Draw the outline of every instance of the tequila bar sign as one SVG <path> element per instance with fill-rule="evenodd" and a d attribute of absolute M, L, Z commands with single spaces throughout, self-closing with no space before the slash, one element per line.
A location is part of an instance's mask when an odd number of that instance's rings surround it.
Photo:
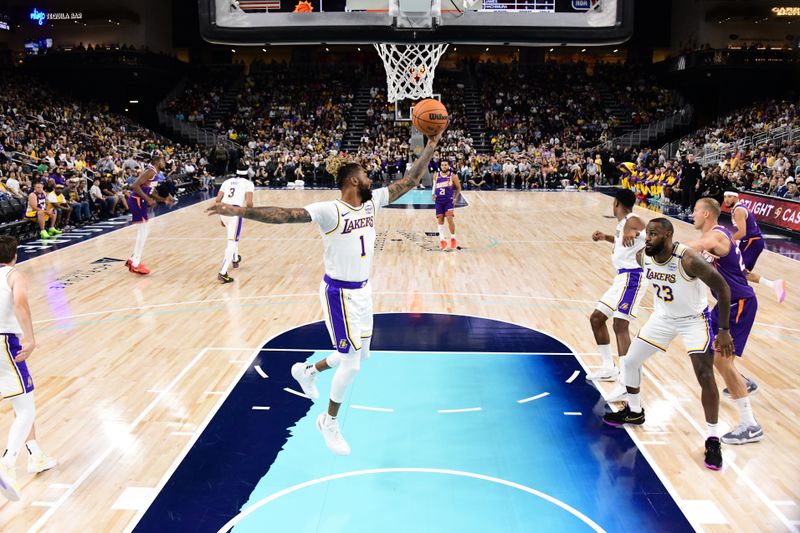
<path fill-rule="evenodd" d="M 44 25 L 45 21 L 79 20 L 83 19 L 83 12 L 42 12 L 35 8 L 30 14 L 30 19 L 40 26 Z"/>

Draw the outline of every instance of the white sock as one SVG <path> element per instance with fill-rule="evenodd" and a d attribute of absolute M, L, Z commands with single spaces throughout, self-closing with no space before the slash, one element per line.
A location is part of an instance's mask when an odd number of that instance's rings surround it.
<path fill-rule="evenodd" d="M 640 394 L 627 393 L 627 402 L 629 407 L 632 412 L 637 413 L 642 412 Z"/>
<path fill-rule="evenodd" d="M 9 431 L 7 444 L 3 459 L 6 465 L 12 468 L 16 465 L 16 460 L 26 438 L 29 434 L 35 418 L 35 406 L 32 393 L 26 393 L 11 399 L 12 404 L 15 412 L 15 417 Z"/>
<path fill-rule="evenodd" d="M 311 364 L 306 366 L 304 371 L 307 376 L 314 376 L 319 373 L 319 372 L 314 364 Z"/>
<path fill-rule="evenodd" d="M 707 428 L 707 435 L 708 437 L 712 437 L 719 438 L 719 430 L 717 422 L 713 424 L 706 422 Z"/>
<path fill-rule="evenodd" d="M 598 345 L 599 352 L 602 357 L 602 366 L 606 368 L 610 368 L 614 367 L 613 357 L 612 356 L 610 344 L 605 345 Z"/>
<path fill-rule="evenodd" d="M 31 440 L 25 443 L 25 445 L 29 454 L 31 455 L 42 452 L 36 441 L 37 440 Z"/>
<path fill-rule="evenodd" d="M 236 249 L 236 242 L 228 239 L 224 259 L 221 269 L 219 273 L 223 275 L 227 274 L 229 268 L 235 257 Z"/>
<path fill-rule="evenodd" d="M 768 279 L 762 276 L 759 280 L 759 284 L 762 285 L 766 286 L 770 288 L 774 288 L 774 281 Z"/>
<path fill-rule="evenodd" d="M 456 235 L 455 233 L 451 233 L 451 239 L 456 239 Z"/>
<path fill-rule="evenodd" d="M 741 398 L 733 400 L 739 412 L 740 422 L 745 424 L 749 426 L 756 425 L 750 402 L 749 395 Z"/>
<path fill-rule="evenodd" d="M 445 237 L 445 228 L 444 224 L 440 224 L 439 226 L 438 224 L 438 233 L 440 240 L 446 240 Z"/>
<path fill-rule="evenodd" d="M 143 222 L 138 225 L 136 245 L 135 244 L 134 252 L 131 258 L 132 266 L 135 268 L 139 266 L 141 260 L 146 239 L 149 233 L 149 227 L 148 222 Z"/>

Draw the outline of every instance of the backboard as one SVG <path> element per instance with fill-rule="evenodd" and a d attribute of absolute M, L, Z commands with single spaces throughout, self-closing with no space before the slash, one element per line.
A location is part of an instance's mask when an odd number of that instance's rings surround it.
<path fill-rule="evenodd" d="M 633 27 L 633 0 L 198 0 L 201 33 L 208 42 L 236 45 L 303 44 L 325 43 L 356 44 L 388 42 L 396 43 L 445 42 L 460 44 L 504 44 L 520 46 L 597 45 L 622 43 L 630 37 Z M 416 11 L 422 11 L 422 17 L 408 16 Z"/>

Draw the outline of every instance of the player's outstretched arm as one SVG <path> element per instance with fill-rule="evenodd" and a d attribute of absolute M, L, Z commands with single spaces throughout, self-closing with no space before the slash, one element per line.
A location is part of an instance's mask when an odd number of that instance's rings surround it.
<path fill-rule="evenodd" d="M 390 203 L 396 200 L 412 189 L 418 186 L 421 179 L 433 155 L 439 141 L 443 133 L 437 135 L 429 138 L 428 143 L 419 158 L 406 173 L 405 176 L 391 183 L 388 187 Z"/>
<path fill-rule="evenodd" d="M 312 221 L 310 214 L 303 208 L 287 208 L 267 206 L 263 207 L 237 207 L 226 204 L 215 204 L 210 205 L 206 212 L 210 215 L 216 214 L 226 216 L 238 216 L 264 223 L 272 224 L 295 223 L 303 223 Z"/>

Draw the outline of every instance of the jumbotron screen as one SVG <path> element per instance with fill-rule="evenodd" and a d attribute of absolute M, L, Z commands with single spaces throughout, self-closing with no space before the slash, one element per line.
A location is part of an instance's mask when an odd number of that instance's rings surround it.
<path fill-rule="evenodd" d="M 232 0 L 231 6 L 232 10 L 240 10 L 246 13 L 257 13 L 328 12 L 385 11 L 389 3 L 385 0 Z M 467 9 L 473 11 L 500 12 L 573 13 L 586 12 L 598 0 L 445 0 L 441 0 L 441 7 L 443 11 L 458 11 Z"/>

